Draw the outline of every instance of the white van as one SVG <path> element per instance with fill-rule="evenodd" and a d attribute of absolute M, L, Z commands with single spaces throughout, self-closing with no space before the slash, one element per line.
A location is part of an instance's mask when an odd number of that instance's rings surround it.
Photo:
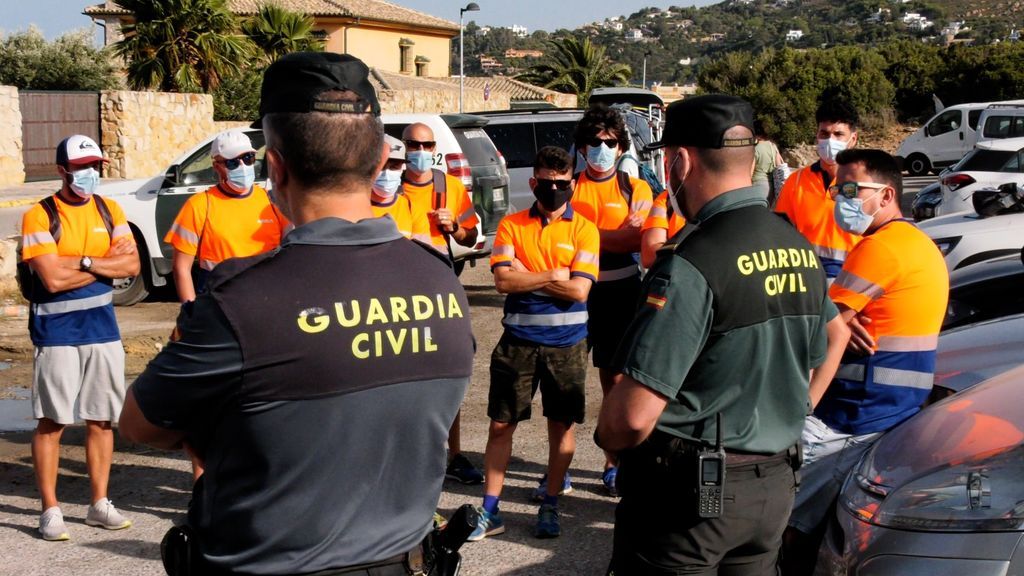
<path fill-rule="evenodd" d="M 1010 101 L 960 104 L 945 108 L 934 116 L 923 126 L 908 137 L 900 144 L 896 155 L 910 175 L 915 176 L 925 175 L 934 168 L 951 165 L 961 159 L 977 143 L 979 120 L 984 110 L 992 105 L 1024 105 L 1024 99 Z"/>
<path fill-rule="evenodd" d="M 978 143 L 997 139 L 1018 138 L 1024 137 L 1024 104 L 993 104 L 984 110 L 979 119 L 977 139 Z"/>

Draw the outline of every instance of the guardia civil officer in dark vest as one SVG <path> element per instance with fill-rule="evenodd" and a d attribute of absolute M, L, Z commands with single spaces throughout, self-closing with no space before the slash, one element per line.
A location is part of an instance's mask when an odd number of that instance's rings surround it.
<path fill-rule="evenodd" d="M 814 378 L 831 378 L 841 356 L 842 347 L 828 347 L 826 326 L 840 317 L 826 294 L 824 273 L 809 244 L 790 224 L 768 210 L 762 191 L 750 184 L 754 151 L 753 112 L 748 102 L 732 96 L 710 95 L 683 100 L 668 107 L 663 142 L 670 165 L 670 201 L 695 229 L 676 244 L 664 247 L 645 280 L 637 312 L 621 343 L 614 363 L 625 377 L 605 396 L 595 438 L 604 449 L 620 452 L 619 486 L 622 498 L 616 512 L 613 555 L 609 575 L 712 574 L 749 575 L 775 574 L 778 552 L 794 494 L 797 444 L 808 407 L 809 374 L 816 368 Z"/>
<path fill-rule="evenodd" d="M 195 483 L 186 528 L 195 543 L 192 574 L 414 574 L 423 538 L 430 530 L 445 471 L 445 440 L 469 381 L 474 347 L 465 295 L 456 277 L 436 251 L 404 238 L 390 217 L 374 218 L 370 201 L 372 183 L 387 159 L 379 106 L 364 63 L 351 56 L 328 53 L 294 53 L 275 61 L 264 74 L 260 110 L 275 203 L 295 226 L 272 253 L 220 263 L 208 279 L 208 290 L 184 309 L 178 320 L 180 339 L 167 345 L 132 386 L 121 420 L 121 433 L 130 440 L 169 449 L 186 441 L 203 460 L 206 473 Z M 172 530 L 167 545 L 181 548 L 182 538 Z"/>

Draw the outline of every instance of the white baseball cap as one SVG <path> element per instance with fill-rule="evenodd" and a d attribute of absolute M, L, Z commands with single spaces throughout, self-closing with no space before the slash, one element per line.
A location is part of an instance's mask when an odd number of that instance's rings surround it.
<path fill-rule="evenodd" d="M 95 141 L 87 136 L 81 135 L 73 135 L 66 138 L 59 143 L 56 150 L 56 163 L 61 166 L 66 166 L 69 164 L 86 164 L 98 161 L 108 161 L 102 155 L 102 151 Z"/>
<path fill-rule="evenodd" d="M 384 134 L 385 143 L 389 148 L 388 160 L 399 160 L 404 162 L 407 161 L 406 154 L 406 148 L 403 142 L 399 139 L 389 135 Z"/>
<path fill-rule="evenodd" d="M 248 152 L 255 152 L 250 139 L 242 130 L 230 130 L 218 134 L 212 143 L 210 151 L 211 157 L 220 157 L 226 159 L 234 159 Z"/>

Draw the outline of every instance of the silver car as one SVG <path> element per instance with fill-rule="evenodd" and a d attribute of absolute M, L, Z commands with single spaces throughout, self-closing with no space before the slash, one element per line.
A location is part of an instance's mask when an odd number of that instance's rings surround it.
<path fill-rule="evenodd" d="M 973 263 L 1000 257 L 1020 254 L 1024 241 L 1024 213 L 1004 214 L 985 218 L 972 211 L 941 216 L 927 220 L 918 224 L 919 228 L 934 240 L 944 256 L 948 268 L 950 272 Z"/>
<path fill-rule="evenodd" d="M 819 573 L 873 576 L 926 575 L 1004 576 L 1024 573 L 1024 403 L 1020 402 L 1024 387 L 1024 365 L 928 407 L 880 439 L 848 478 L 840 495 L 838 509 L 819 557 Z"/>

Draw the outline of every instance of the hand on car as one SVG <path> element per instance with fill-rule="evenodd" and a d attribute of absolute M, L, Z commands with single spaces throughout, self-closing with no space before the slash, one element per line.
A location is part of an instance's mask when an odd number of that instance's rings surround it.
<path fill-rule="evenodd" d="M 862 314 L 856 314 L 850 318 L 847 324 L 851 331 L 851 336 L 847 347 L 850 351 L 866 355 L 874 355 L 875 342 L 867 330 L 865 326 L 872 322 L 870 318 Z"/>

